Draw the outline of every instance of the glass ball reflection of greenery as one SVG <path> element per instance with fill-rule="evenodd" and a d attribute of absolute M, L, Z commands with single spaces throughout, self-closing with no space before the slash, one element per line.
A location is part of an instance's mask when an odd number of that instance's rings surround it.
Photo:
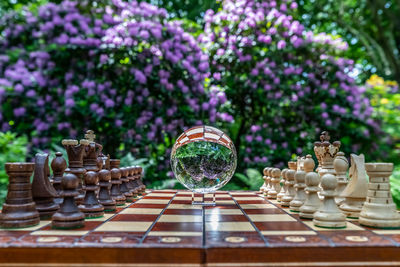
<path fill-rule="evenodd" d="M 171 157 L 171 163 L 172 169 L 177 179 L 187 188 L 197 193 L 210 193 L 214 192 L 229 182 L 236 168 L 237 158 L 235 148 L 231 149 L 224 145 L 217 142 L 201 140 L 202 141 L 196 140 L 188 143 L 173 150 Z"/>

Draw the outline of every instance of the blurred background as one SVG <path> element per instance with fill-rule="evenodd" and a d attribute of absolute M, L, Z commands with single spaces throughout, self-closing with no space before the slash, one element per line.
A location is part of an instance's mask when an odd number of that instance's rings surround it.
<path fill-rule="evenodd" d="M 341 150 L 349 157 L 350 153 L 364 153 L 367 161 L 387 161 L 395 163 L 395 172 L 391 178 L 392 190 L 396 203 L 400 204 L 400 89 L 400 2 L 380 0 L 308 0 L 252 1 L 164 0 L 144 2 L 116 0 L 82 1 L 1 0 L 0 7 L 0 199 L 4 200 L 8 178 L 4 171 L 4 162 L 31 160 L 38 151 L 63 151 L 61 140 L 67 138 L 82 139 L 87 128 L 94 130 L 106 153 L 122 159 L 122 165 L 141 164 L 146 170 L 144 182 L 151 188 L 179 188 L 169 166 L 169 157 L 172 146 L 180 133 L 193 125 L 208 124 L 224 130 L 234 141 L 239 157 L 236 174 L 224 190 L 243 189 L 258 190 L 262 183 L 261 172 L 265 166 L 283 167 L 297 155 L 313 154 L 313 145 L 323 130 L 329 131 L 333 141 L 342 141 Z"/>

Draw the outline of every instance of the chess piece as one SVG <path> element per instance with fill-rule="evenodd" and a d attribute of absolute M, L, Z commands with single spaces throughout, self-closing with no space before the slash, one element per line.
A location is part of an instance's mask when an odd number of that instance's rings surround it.
<path fill-rule="evenodd" d="M 41 219 L 49 218 L 59 209 L 59 205 L 53 199 L 59 195 L 50 182 L 49 177 L 50 170 L 49 169 L 49 158 L 48 154 L 39 154 L 39 153 L 35 155 L 35 166 L 34 175 L 32 183 L 32 196 L 34 201 L 36 205 L 36 208 L 39 213 Z"/>
<path fill-rule="evenodd" d="M 39 224 L 40 219 L 39 214 L 33 201 L 30 180 L 35 164 L 33 163 L 23 163 L 20 162 L 16 163 L 5 163 L 5 169 L 9 179 L 8 191 L 6 200 L 3 206 L 2 212 L 0 214 L 0 226 L 6 228 L 20 228 L 32 226 Z"/>
<path fill-rule="evenodd" d="M 297 171 L 302 170 L 304 170 L 304 160 L 307 158 L 299 156 L 297 158 Z"/>
<path fill-rule="evenodd" d="M 95 142 L 94 141 L 96 136 L 92 130 L 88 130 L 85 135 L 85 139 L 88 140 L 89 144 L 85 147 L 85 152 L 83 158 L 83 166 L 86 170 L 87 171 L 92 171 L 96 172 L 100 170 L 98 169 L 97 164 L 97 158 L 100 156 L 103 146 Z"/>
<path fill-rule="evenodd" d="M 57 204 L 61 204 L 63 200 L 61 196 L 62 190 L 61 185 L 61 181 L 64 174 L 64 172 L 67 167 L 67 163 L 63 156 L 64 155 L 60 152 L 56 152 L 55 155 L 56 157 L 52 160 L 51 164 L 51 168 L 53 172 L 53 179 L 52 181 L 54 189 L 57 191 L 57 197 L 54 198 L 54 200 Z"/>
<path fill-rule="evenodd" d="M 143 171 L 142 167 L 138 166 L 138 180 L 137 180 L 139 187 L 139 194 L 142 194 L 142 196 L 145 192 L 146 187 L 143 183 Z"/>
<path fill-rule="evenodd" d="M 285 185 L 286 177 L 286 173 L 288 169 L 286 168 L 284 168 L 281 172 L 281 176 L 282 178 L 280 182 L 282 184 L 281 187 L 280 191 L 277 196 L 277 201 L 280 202 L 281 202 L 282 197 L 285 195 L 286 189 L 287 186 Z"/>
<path fill-rule="evenodd" d="M 359 220 L 359 224 L 375 228 L 382 228 L 387 229 L 400 228 L 400 216 L 396 209 L 396 206 L 393 201 L 390 190 L 389 178 L 393 171 L 393 163 L 366 163 L 365 168 L 370 179 L 368 187 L 368 191 L 367 198 L 360 213 Z"/>
<path fill-rule="evenodd" d="M 103 156 L 102 158 L 104 163 L 101 170 L 98 172 L 99 184 L 100 188 L 98 196 L 99 203 L 104 207 L 104 211 L 115 211 L 116 207 L 116 201 L 111 198 L 110 194 L 111 182 L 110 184 L 111 176 L 111 172 L 109 171 L 110 167 L 110 159 L 109 155 L 107 156 Z"/>
<path fill-rule="evenodd" d="M 336 174 L 333 165 L 333 161 L 336 155 L 339 150 L 341 144 L 340 141 L 336 141 L 331 144 L 329 141 L 330 141 L 330 137 L 328 131 L 323 131 L 320 137 L 321 142 L 315 142 L 314 145 L 314 149 L 317 159 L 320 159 L 320 164 L 318 167 L 318 173 L 322 179 L 322 176 L 328 173 L 332 174 Z"/>
<path fill-rule="evenodd" d="M 293 199 L 290 203 L 290 210 L 295 212 L 299 212 L 300 211 L 300 207 L 304 204 L 306 198 L 306 194 L 304 190 L 306 186 L 305 181 L 305 177 L 306 173 L 303 169 L 302 165 L 301 168 L 297 171 L 296 172 L 294 177 L 295 181 L 295 183 L 294 187 L 296 191 L 295 195 Z M 304 160 L 301 161 L 297 163 L 303 165 L 304 165 Z"/>
<path fill-rule="evenodd" d="M 119 168 L 120 160 L 116 159 L 110 159 L 111 177 L 111 187 L 110 194 L 112 199 L 116 201 L 116 205 L 119 206 L 124 205 L 126 201 L 126 197 L 121 193 L 120 188 L 120 184 L 122 183 L 120 179 L 121 175 L 121 172 Z"/>
<path fill-rule="evenodd" d="M 96 172 L 92 171 L 88 171 L 85 176 L 85 190 L 86 192 L 83 204 L 79 205 L 79 209 L 85 214 L 85 218 L 96 218 L 104 216 L 104 208 L 98 201 L 97 196 L 96 198 L 96 193 L 98 181 L 98 175 Z"/>
<path fill-rule="evenodd" d="M 313 222 L 315 226 L 326 228 L 346 228 L 346 217 L 337 206 L 335 202 L 336 191 L 337 183 L 336 177 L 332 174 L 326 172 L 321 179 L 321 185 L 323 189 L 321 194 L 324 198 L 323 202 L 319 209 L 314 213 L 314 217 Z"/>
<path fill-rule="evenodd" d="M 281 173 L 280 169 L 276 168 L 272 168 L 271 172 L 271 188 L 268 192 L 268 193 L 267 197 L 270 199 L 276 199 L 277 197 L 277 195 L 281 188 L 279 183 L 280 181 L 280 177 Z"/>
<path fill-rule="evenodd" d="M 344 214 L 348 217 L 353 218 L 358 218 L 367 196 L 368 185 L 365 168 L 365 162 L 364 155 L 362 154 L 358 156 L 354 154 L 351 154 L 351 166 L 349 171 L 350 181 L 345 188 L 341 194 L 344 199 L 340 206 L 340 208 Z"/>
<path fill-rule="evenodd" d="M 134 199 L 136 196 L 134 193 L 133 179 L 134 171 L 134 167 L 130 166 L 131 167 L 127 167 L 128 174 L 127 177 L 128 181 L 127 183 L 127 187 L 129 191 L 132 196 L 132 201 L 134 201 Z"/>
<path fill-rule="evenodd" d="M 133 202 L 133 195 L 130 191 L 128 187 L 129 180 L 128 177 L 129 173 L 129 169 L 125 167 L 121 168 L 120 167 L 121 175 L 120 181 L 121 179 L 120 189 L 121 193 L 123 193 L 126 198 L 126 201 L 129 202 Z"/>
<path fill-rule="evenodd" d="M 59 210 L 52 216 L 52 227 L 55 228 L 66 229 L 79 228 L 84 226 L 85 222 L 85 215 L 81 212 L 76 204 L 75 197 L 80 193 L 76 190 L 79 184 L 79 178 L 71 172 L 65 174 L 62 179 L 61 183 L 62 189 L 63 201 L 61 205 Z"/>
<path fill-rule="evenodd" d="M 313 214 L 317 211 L 321 204 L 321 200 L 319 198 L 318 193 L 320 189 L 319 185 L 320 181 L 319 174 L 313 171 L 315 165 L 314 161 L 311 156 L 312 155 L 307 155 L 304 164 L 304 169 L 306 173 L 305 178 L 306 186 L 305 191 L 307 192 L 306 197 L 304 204 L 300 208 L 300 218 L 305 219 L 313 219 Z"/>
<path fill-rule="evenodd" d="M 266 180 L 267 176 L 266 178 L 267 166 L 265 169 L 264 167 L 263 174 L 264 174 L 263 177 L 264 182 L 261 188 L 260 187 L 261 194 L 262 192 L 265 196 L 265 192 L 268 186 L 268 184 Z"/>
<path fill-rule="evenodd" d="M 138 166 L 134 166 L 133 168 L 132 181 L 132 192 L 134 196 L 134 197 L 138 197 L 139 193 L 140 193 L 138 181 L 139 177 L 139 171 L 140 171 Z"/>
<path fill-rule="evenodd" d="M 83 166 L 83 158 L 85 150 L 85 147 L 89 145 L 89 141 L 84 139 L 80 140 L 79 145 L 77 140 L 67 139 L 62 140 L 62 144 L 65 148 L 67 152 L 68 158 L 68 164 L 69 162 L 68 168 L 64 171 L 67 173 L 72 173 L 78 177 L 78 185 L 77 189 L 79 194 L 76 196 L 76 200 L 77 204 L 82 204 L 84 197 L 84 191 L 82 186 L 82 182 L 85 176 L 86 170 Z"/>
<path fill-rule="evenodd" d="M 335 173 L 338 183 L 337 190 L 336 188 L 337 193 L 337 197 L 335 199 L 336 203 L 340 206 L 345 199 L 345 198 L 341 196 L 341 195 L 347 184 L 348 183 L 346 174 L 349 167 L 349 164 L 347 158 L 343 155 L 346 155 L 342 152 L 338 152 L 333 162 L 334 170 L 335 168 Z"/>
<path fill-rule="evenodd" d="M 286 173 L 286 180 L 285 185 L 287 186 L 286 189 L 285 194 L 282 198 L 281 201 L 281 205 L 284 207 L 289 207 L 290 205 L 290 203 L 293 199 L 295 195 L 294 186 L 294 176 L 296 172 L 295 170 L 297 169 L 297 162 L 291 162 L 293 161 L 289 162 L 288 163 L 289 169 Z"/>

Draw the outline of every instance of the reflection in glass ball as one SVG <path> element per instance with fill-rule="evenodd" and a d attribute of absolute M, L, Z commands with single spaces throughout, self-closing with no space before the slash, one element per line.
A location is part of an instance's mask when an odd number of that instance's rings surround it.
<path fill-rule="evenodd" d="M 232 141 L 227 135 L 220 130 L 209 126 L 197 126 L 187 130 L 179 136 L 172 149 L 171 156 L 171 166 L 176 178 L 187 188 L 197 193 L 210 193 L 214 192 L 229 182 L 236 168 L 237 160 L 236 150 Z"/>

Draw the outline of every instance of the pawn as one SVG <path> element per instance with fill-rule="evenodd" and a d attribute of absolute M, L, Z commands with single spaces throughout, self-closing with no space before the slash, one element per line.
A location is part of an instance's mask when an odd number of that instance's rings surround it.
<path fill-rule="evenodd" d="M 112 199 L 116 201 L 116 206 L 120 206 L 124 205 L 126 201 L 126 197 L 121 193 L 120 188 L 120 184 L 123 182 L 120 180 L 121 176 L 121 172 L 119 168 L 116 166 L 119 166 L 119 160 L 115 160 L 111 159 L 110 162 L 112 166 L 111 173 L 111 187 L 110 194 Z"/>
<path fill-rule="evenodd" d="M 305 219 L 313 219 L 314 213 L 318 210 L 321 205 L 321 201 L 318 195 L 320 188 L 319 186 L 320 180 L 319 174 L 313 171 L 315 166 L 314 160 L 312 159 L 311 155 L 307 155 L 304 164 L 304 169 L 306 172 L 305 178 L 306 186 L 305 191 L 307 192 L 306 197 L 304 204 L 300 208 L 300 218 Z"/>
<path fill-rule="evenodd" d="M 349 168 L 349 164 L 348 161 L 343 152 L 338 152 L 333 162 L 333 164 L 335 171 L 336 177 L 338 182 L 338 186 L 336 190 L 337 194 L 337 196 L 335 199 L 336 202 L 339 206 L 344 202 L 345 198 L 341 195 L 344 190 L 346 187 L 348 182 L 346 174 Z"/>
<path fill-rule="evenodd" d="M 290 206 L 290 202 L 294 199 L 295 194 L 294 185 L 294 174 L 295 176 L 297 166 L 296 162 L 289 162 L 289 168 L 290 168 L 286 173 L 286 180 L 285 184 L 287 187 L 284 195 L 281 200 L 281 205 L 284 207 L 288 207 Z"/>
<path fill-rule="evenodd" d="M 281 171 L 281 175 L 282 179 L 280 180 L 280 184 L 282 184 L 280 191 L 277 196 L 277 201 L 280 202 L 281 202 L 282 197 L 285 195 L 286 187 L 285 183 L 286 177 L 286 173 L 288 169 L 286 168 L 285 168 Z"/>
<path fill-rule="evenodd" d="M 290 203 L 290 210 L 294 212 L 300 212 L 300 208 L 304 203 L 306 198 L 306 194 L 304 190 L 306 186 L 305 182 L 305 178 L 306 172 L 302 170 L 298 170 L 295 175 L 295 183 L 294 187 L 296 191 L 296 193 L 294 198 Z"/>
<path fill-rule="evenodd" d="M 77 190 L 79 183 L 78 177 L 72 173 L 68 173 L 63 176 L 61 183 L 63 199 L 60 209 L 52 216 L 52 227 L 55 228 L 65 229 L 78 228 L 83 227 L 85 223 L 85 215 L 81 212 L 76 204 L 75 197 L 80 194 Z"/>
<path fill-rule="evenodd" d="M 337 184 L 338 184 L 335 176 L 329 173 L 327 173 L 322 177 L 321 182 L 321 186 L 323 190 L 321 194 L 324 198 L 323 203 L 319 209 L 315 212 L 313 221 L 314 225 L 319 227 L 326 228 L 346 228 L 346 217 L 340 210 L 337 206 L 335 202 L 336 190 Z"/>
<path fill-rule="evenodd" d="M 111 177 L 111 173 L 107 169 L 103 169 L 98 172 L 100 190 L 99 191 L 98 200 L 99 198 L 99 203 L 104 206 L 104 211 L 115 211 L 116 207 L 116 201 L 111 198 L 110 194 L 111 182 L 110 184 Z"/>
<path fill-rule="evenodd" d="M 142 167 L 138 166 L 138 180 L 137 180 L 139 187 L 139 193 L 143 195 L 145 192 L 146 187 L 143 183 L 142 178 L 143 180 L 143 171 Z"/>
<path fill-rule="evenodd" d="M 92 171 L 88 171 L 85 176 L 85 192 L 86 190 L 85 197 L 83 203 L 84 204 L 79 205 L 79 209 L 84 213 L 86 218 L 98 218 L 104 216 L 104 207 L 99 203 L 97 198 L 96 195 L 96 191 L 98 187 L 97 185 L 98 183 L 98 176 L 96 172 Z"/>
<path fill-rule="evenodd" d="M 120 178 L 122 183 L 120 185 L 120 189 L 121 193 L 123 193 L 125 197 L 127 202 L 133 202 L 133 195 L 130 191 L 128 187 L 129 180 L 128 175 L 129 177 L 129 169 L 125 167 L 121 168 L 120 167 L 121 174 L 121 178 Z"/>
<path fill-rule="evenodd" d="M 264 192 L 267 186 L 267 184 L 265 180 L 266 177 L 265 174 L 267 168 L 264 168 L 263 173 L 264 174 L 263 178 L 264 182 L 262 186 L 260 187 L 260 191 L 263 195 L 264 193 Z"/>
<path fill-rule="evenodd" d="M 280 169 L 276 168 L 272 168 L 271 172 L 270 170 L 271 176 L 271 188 L 268 193 L 267 197 L 270 199 L 276 199 L 277 197 L 277 195 L 281 188 L 280 183 L 279 185 L 280 179 L 279 180 L 281 173 Z"/>
<path fill-rule="evenodd" d="M 54 188 L 57 192 L 57 197 L 54 198 L 54 200 L 57 204 L 61 204 L 63 200 L 62 195 L 61 181 L 64 174 L 64 172 L 67 167 L 67 163 L 63 156 L 64 155 L 60 152 L 56 152 L 55 155 L 56 156 L 51 162 L 51 168 L 53 172 L 53 176 L 52 183 Z"/>
<path fill-rule="evenodd" d="M 267 167 L 265 169 L 264 167 L 263 174 L 264 174 L 263 178 L 265 182 L 266 186 L 267 187 L 265 187 L 263 192 L 264 196 L 267 196 L 268 192 L 271 188 L 270 184 L 269 169 L 271 168 Z"/>
<path fill-rule="evenodd" d="M 130 192 L 132 193 L 133 197 L 133 198 L 137 198 L 138 194 L 136 179 L 136 175 L 137 167 L 133 166 L 131 168 L 130 166 L 130 171 L 129 182 Z"/>

